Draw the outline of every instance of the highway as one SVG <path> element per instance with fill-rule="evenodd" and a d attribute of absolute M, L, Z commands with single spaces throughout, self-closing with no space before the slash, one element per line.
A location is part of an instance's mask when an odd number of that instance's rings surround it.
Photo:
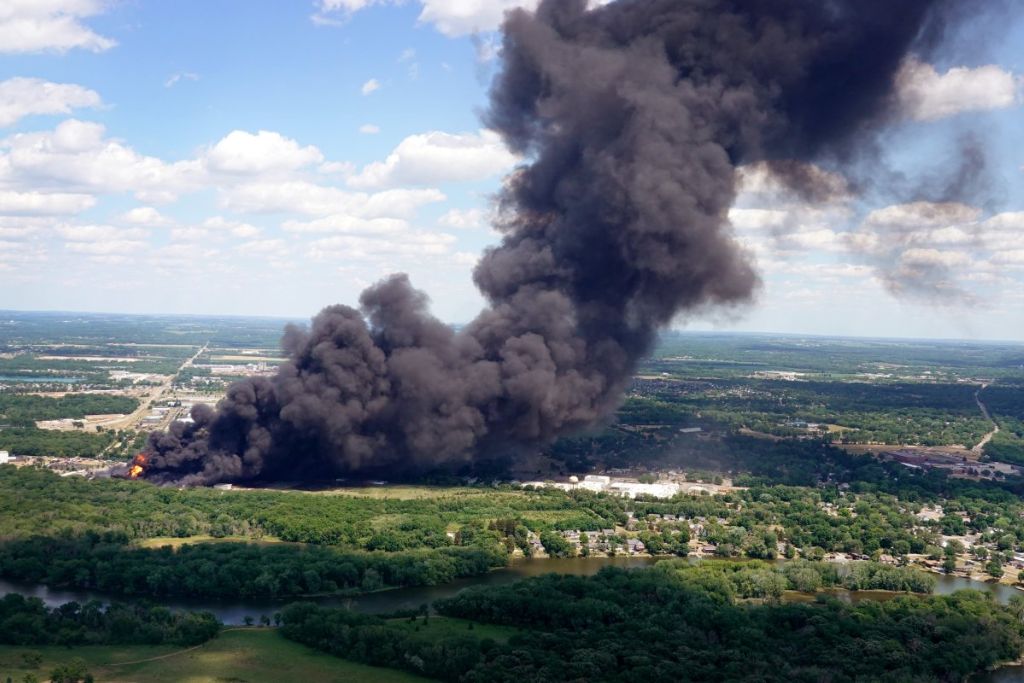
<path fill-rule="evenodd" d="M 164 381 L 139 398 L 139 407 L 132 413 L 95 425 L 109 431 L 126 430 L 139 430 L 141 423 L 145 417 L 149 415 L 154 405 L 163 398 L 171 388 L 175 377 L 184 369 L 192 366 L 195 361 L 208 349 L 209 341 L 181 365 L 175 373 L 171 375 Z M 113 442 L 99 457 L 103 457 L 109 449 L 115 447 L 117 442 Z"/>

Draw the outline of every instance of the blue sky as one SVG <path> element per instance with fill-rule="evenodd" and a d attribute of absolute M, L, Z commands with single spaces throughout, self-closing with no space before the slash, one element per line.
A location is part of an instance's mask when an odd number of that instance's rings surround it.
<path fill-rule="evenodd" d="M 437 315 L 454 323 L 470 320 L 482 304 L 470 280 L 476 257 L 497 238 L 487 225 L 488 200 L 517 161 L 479 119 L 497 62 L 495 30 L 502 10 L 531 0 L 336 0 L 171 2 L 167 0 L 4 0 L 0 9 L 0 308 L 307 316 L 331 302 L 355 303 L 362 287 L 394 271 L 405 271 L 431 295 Z M 755 304 L 739 310 L 707 311 L 678 321 L 678 327 L 828 334 L 1024 339 L 1024 128 L 1021 124 L 1024 22 L 1015 18 L 978 51 L 978 30 L 931 64 L 912 60 L 900 74 L 902 120 L 885 137 L 892 164 L 908 171 L 942 167 L 959 132 L 974 131 L 990 154 L 995 200 L 983 206 L 910 204 L 899 196 L 857 197 L 839 179 L 833 200 L 813 207 L 788 197 L 758 168 L 741 169 L 742 193 L 732 216 L 738 238 L 757 262 L 765 284 Z"/>

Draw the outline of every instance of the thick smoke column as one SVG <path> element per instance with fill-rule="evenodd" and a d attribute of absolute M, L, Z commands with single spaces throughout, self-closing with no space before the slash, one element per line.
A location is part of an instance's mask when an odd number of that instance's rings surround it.
<path fill-rule="evenodd" d="M 938 15 L 950 2 L 928 0 L 622 0 L 588 12 L 585 0 L 544 0 L 536 12 L 512 11 L 504 26 L 503 69 L 495 82 L 487 122 L 530 161 L 508 178 L 498 204 L 503 240 L 482 258 L 474 277 L 490 306 L 458 333 L 428 314 L 426 298 L 398 274 L 363 292 L 360 311 L 338 304 L 316 315 L 309 330 L 288 328 L 283 343 L 289 359 L 274 378 L 237 382 L 215 411 L 201 406 L 193 411 L 194 424 L 151 436 L 145 477 L 191 484 L 254 479 L 289 479 L 364 471 L 413 472 L 462 463 L 487 454 L 544 442 L 600 421 L 615 410 L 638 360 L 651 350 L 658 331 L 682 311 L 748 301 L 760 282 L 746 255 L 733 240 L 726 216 L 734 198 L 736 165 L 767 160 L 787 182 L 804 191 L 812 175 L 800 172 L 802 161 L 851 159 L 892 111 L 892 86 L 902 59 L 941 33 Z"/>

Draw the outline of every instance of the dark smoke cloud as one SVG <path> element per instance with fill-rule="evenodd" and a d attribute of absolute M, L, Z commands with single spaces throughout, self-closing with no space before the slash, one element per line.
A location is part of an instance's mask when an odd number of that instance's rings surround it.
<path fill-rule="evenodd" d="M 585 0 L 544 0 L 536 12 L 512 11 L 504 24 L 503 68 L 494 85 L 487 122 L 531 161 L 509 177 L 498 204 L 502 242 L 483 256 L 474 279 L 490 305 L 459 333 L 428 315 L 426 297 L 412 288 L 405 275 L 393 276 L 362 293 L 360 310 L 333 305 L 315 317 L 309 330 L 288 328 L 283 343 L 290 359 L 273 378 L 238 382 L 215 411 L 200 407 L 192 413 L 196 423 L 151 436 L 147 478 L 191 484 L 254 479 L 286 479 L 358 472 L 413 472 L 458 465 L 497 452 L 544 442 L 604 420 L 615 410 L 638 360 L 652 349 L 658 330 L 687 309 L 747 302 L 759 286 L 758 275 L 733 238 L 725 215 L 734 201 L 737 164 L 772 161 L 791 185 L 801 188 L 811 181 L 794 161 L 849 159 L 891 115 L 893 78 L 906 54 L 941 32 L 941 0 L 622 0 L 589 12 Z"/>

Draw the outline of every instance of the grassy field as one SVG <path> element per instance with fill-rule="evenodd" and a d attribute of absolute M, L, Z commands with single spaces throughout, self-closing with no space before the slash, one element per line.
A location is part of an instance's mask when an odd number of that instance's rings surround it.
<path fill-rule="evenodd" d="M 500 643 L 506 642 L 518 630 L 513 627 L 477 623 L 466 620 L 446 617 L 432 616 L 425 625 L 421 616 L 414 621 L 406 619 L 395 619 L 390 622 L 393 626 L 412 632 L 417 632 L 424 640 L 435 640 L 458 635 L 469 636 L 479 639 L 490 639 Z"/>
<path fill-rule="evenodd" d="M 380 499 L 407 500 L 414 500 L 440 497 L 454 495 L 480 495 L 487 492 L 480 489 L 468 487 L 405 486 L 401 485 L 387 485 L 385 486 L 374 486 L 339 488 L 335 488 L 325 491 L 318 491 L 314 494 L 364 497 Z"/>
<path fill-rule="evenodd" d="M 9 677 L 20 682 L 26 674 L 33 673 L 42 680 L 48 680 L 50 671 L 56 666 L 77 657 L 84 660 L 97 681 L 108 683 L 278 683 L 285 681 L 316 681 L 326 683 L 411 683 L 425 679 L 401 672 L 357 664 L 324 654 L 285 639 L 272 629 L 241 629 L 225 631 L 217 639 L 197 648 L 183 651 L 165 647 L 45 647 L 41 648 L 0 646 L 0 681 Z M 43 655 L 43 664 L 36 669 L 24 669 L 21 654 L 32 651 Z"/>
<path fill-rule="evenodd" d="M 137 545 L 141 547 L 154 548 L 169 546 L 175 549 L 187 544 L 191 545 L 207 543 L 243 543 L 261 545 L 273 545 L 280 544 L 301 545 L 305 544 L 283 541 L 273 536 L 265 536 L 257 540 L 253 538 L 244 536 L 235 536 L 215 537 L 208 535 L 195 535 L 184 537 L 157 537 L 138 540 Z"/>

